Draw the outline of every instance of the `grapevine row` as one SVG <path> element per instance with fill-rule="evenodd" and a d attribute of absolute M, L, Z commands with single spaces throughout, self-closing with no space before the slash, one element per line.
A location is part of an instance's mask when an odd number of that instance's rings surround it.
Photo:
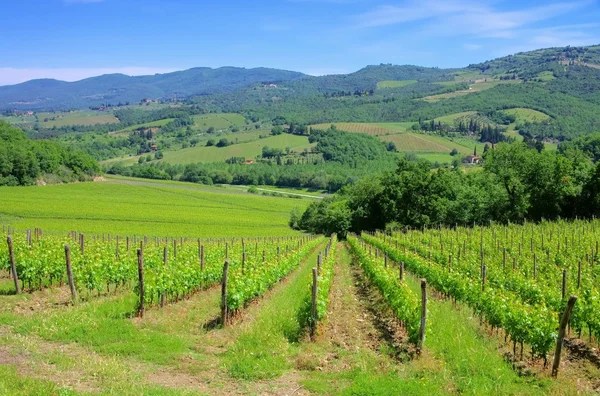
<path fill-rule="evenodd" d="M 348 240 L 353 253 L 364 272 L 369 279 L 380 291 L 394 313 L 404 324 L 407 330 L 410 341 L 414 343 L 418 342 L 421 316 L 420 312 L 421 306 L 416 295 L 408 286 L 405 282 L 399 279 L 398 273 L 388 266 L 386 257 L 374 257 L 368 253 L 365 247 L 357 237 L 349 235 Z"/>

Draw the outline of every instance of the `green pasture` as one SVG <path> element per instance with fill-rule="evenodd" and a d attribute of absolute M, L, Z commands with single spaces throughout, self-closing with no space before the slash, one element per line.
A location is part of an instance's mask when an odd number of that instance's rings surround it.
<path fill-rule="evenodd" d="M 417 83 L 417 80 L 385 80 L 377 83 L 377 87 L 378 89 L 387 88 L 398 88 Z"/>
<path fill-rule="evenodd" d="M 242 115 L 234 113 L 214 113 L 206 114 L 193 116 L 194 121 L 197 128 L 206 129 L 212 127 L 217 130 L 221 130 L 229 128 L 231 126 L 241 126 L 245 125 L 245 119 Z"/>
<path fill-rule="evenodd" d="M 71 230 L 92 233 L 133 234 L 155 236 L 223 237 L 227 236 L 288 235 L 296 233 L 288 227 L 289 214 L 294 207 L 305 208 L 311 200 L 271 197 L 252 194 L 238 190 L 176 182 L 162 182 L 121 178 L 110 178 L 104 182 L 63 185 L 23 187 L 0 187 L 0 222 L 21 229 L 38 227 L 44 229 L 66 233 Z"/>

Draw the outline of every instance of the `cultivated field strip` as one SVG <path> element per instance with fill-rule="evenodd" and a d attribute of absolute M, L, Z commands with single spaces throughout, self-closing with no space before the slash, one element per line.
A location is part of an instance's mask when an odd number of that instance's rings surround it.
<path fill-rule="evenodd" d="M 597 241 L 600 237 L 597 221 L 585 221 L 545 223 L 537 225 L 518 225 L 469 228 L 418 230 L 405 233 L 363 235 L 364 239 L 388 253 L 394 260 L 403 261 L 410 271 L 429 280 L 441 292 L 469 305 L 493 327 L 503 328 L 514 344 L 528 344 L 531 348 L 531 357 L 545 358 L 555 345 L 559 320 L 572 294 L 579 296 L 569 322 L 569 329 L 579 336 L 591 341 L 599 337 L 599 294 L 597 278 L 599 274 Z"/>
<path fill-rule="evenodd" d="M 0 248 L 0 267 L 15 279 L 15 292 L 38 290 L 68 283 L 72 288 L 72 298 L 76 303 L 80 298 L 89 299 L 95 294 L 120 290 L 133 290 L 140 295 L 141 315 L 145 306 L 165 305 L 222 282 L 224 268 L 227 261 L 230 292 L 227 296 L 227 307 L 234 313 L 250 300 L 260 295 L 295 267 L 323 239 L 308 237 L 257 238 L 216 240 L 193 240 L 178 238 L 174 239 L 114 237 L 107 239 L 85 240 L 85 235 L 74 232 L 68 237 L 42 235 L 37 229 L 32 232 L 4 237 L 5 241 Z"/>

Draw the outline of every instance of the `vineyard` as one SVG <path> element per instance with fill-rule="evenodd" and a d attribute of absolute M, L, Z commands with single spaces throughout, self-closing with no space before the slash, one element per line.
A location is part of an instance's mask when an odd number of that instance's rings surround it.
<path fill-rule="evenodd" d="M 83 391 L 76 383 L 53 380 L 41 367 L 72 373 L 74 366 L 52 364 L 53 357 L 35 352 L 70 345 L 61 359 L 76 359 L 73 349 L 94 357 L 84 369 L 93 374 L 112 366 L 125 373 L 113 378 L 121 394 L 154 393 L 160 394 L 266 392 L 266 383 L 280 393 L 351 393 L 360 394 L 405 392 L 409 394 L 446 394 L 450 381 L 460 393 L 535 394 L 536 390 L 560 394 L 594 393 L 598 386 L 593 355 L 580 355 L 574 364 L 572 346 L 575 341 L 591 350 L 600 340 L 598 237 L 600 221 L 584 221 L 446 229 L 407 230 L 403 232 L 350 235 L 345 243 L 336 237 L 310 236 L 199 238 L 44 232 L 40 229 L 16 230 L 5 226 L 0 251 L 0 335 L 0 357 L 24 372 L 24 361 L 40 361 L 41 366 L 26 372 L 33 389 L 53 389 L 31 393 L 54 394 L 61 390 Z M 106 391 L 109 377 L 88 381 Z M 157 372 L 165 372 L 164 379 L 153 382 Z M 0 369 L 0 377 L 17 375 Z M 125 374 L 136 375 L 137 381 L 128 381 Z M 533 377 L 523 381 L 523 370 Z M 140 366 L 149 374 L 139 376 Z M 471 353 L 460 358 L 466 347 Z"/>
<path fill-rule="evenodd" d="M 578 296 L 568 326 L 579 338 L 584 337 L 592 345 L 596 345 L 600 336 L 600 296 L 598 286 L 599 265 L 598 256 L 599 222 L 571 221 L 534 225 L 495 226 L 476 228 L 438 229 L 399 233 L 388 236 L 381 234 L 365 235 L 364 239 L 381 249 L 398 261 L 404 262 L 408 270 L 429 280 L 444 295 L 466 303 L 494 329 L 502 329 L 512 341 L 515 355 L 519 344 L 521 360 L 525 344 L 531 347 L 530 357 L 546 359 L 556 342 L 559 319 L 573 294 Z"/>

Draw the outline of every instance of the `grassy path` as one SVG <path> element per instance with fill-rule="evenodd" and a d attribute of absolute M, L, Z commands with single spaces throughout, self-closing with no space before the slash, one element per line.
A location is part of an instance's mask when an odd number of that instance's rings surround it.
<path fill-rule="evenodd" d="M 407 363 L 402 362 L 408 359 L 406 351 L 405 335 L 398 327 L 380 293 L 366 281 L 360 268 L 355 264 L 349 251 L 343 243 L 337 248 L 338 260 L 335 269 L 335 274 L 330 296 L 329 312 L 317 342 L 303 344 L 297 365 L 303 376 L 302 385 L 309 393 L 320 394 L 376 395 L 407 394 L 440 394 L 448 384 L 448 379 L 443 375 L 439 375 L 444 369 L 431 357 Z"/>
<path fill-rule="evenodd" d="M 298 315 L 304 297 L 309 291 L 308 285 L 311 278 L 311 271 L 317 260 L 318 253 L 325 245 L 321 245 L 319 249 L 314 251 L 295 273 L 290 276 L 287 287 L 272 295 L 268 304 L 264 306 L 252 324 L 245 328 L 228 351 L 226 359 L 226 367 L 232 377 L 250 380 L 276 378 L 293 367 L 291 359 L 295 354 L 304 329 L 299 322 Z"/>
<path fill-rule="evenodd" d="M 453 380 L 453 388 L 447 391 L 470 394 L 518 395 L 536 395 L 550 392 L 553 388 L 553 382 L 549 380 L 536 380 L 520 377 L 502 357 L 495 342 L 482 335 L 478 325 L 474 319 L 471 310 L 466 308 L 458 309 L 449 301 L 441 300 L 430 296 L 428 302 L 428 327 L 426 335 L 425 349 L 443 364 L 446 375 L 450 375 Z M 420 282 L 416 279 L 409 276 L 407 280 L 412 290 L 420 296 Z"/>
<path fill-rule="evenodd" d="M 394 342 L 393 326 L 384 326 L 389 320 L 390 312 L 385 309 L 381 294 L 364 281 L 364 276 L 356 264 L 351 264 L 352 259 L 346 248 L 339 248 L 340 255 L 331 297 L 331 311 L 328 318 L 342 323 L 329 323 L 327 327 L 330 331 L 316 345 L 306 345 L 306 354 L 319 361 L 322 366 L 312 371 L 305 371 L 304 387 L 314 393 L 365 395 L 409 394 L 414 395 L 453 394 L 493 395 L 586 394 L 573 383 L 578 379 L 565 376 L 556 381 L 545 378 L 520 377 L 503 358 L 496 339 L 487 337 L 480 329 L 478 322 L 469 309 L 457 309 L 449 302 L 430 297 L 428 307 L 428 327 L 425 349 L 420 357 L 401 363 L 402 354 L 398 355 L 398 344 Z M 412 289 L 420 296 L 420 283 L 409 275 L 408 282 Z M 366 283 L 367 292 L 361 291 L 364 287 Z"/>

